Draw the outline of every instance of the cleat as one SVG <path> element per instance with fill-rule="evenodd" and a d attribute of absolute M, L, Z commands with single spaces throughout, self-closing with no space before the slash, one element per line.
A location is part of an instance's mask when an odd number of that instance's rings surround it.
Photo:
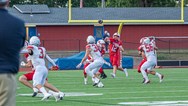
<path fill-rule="evenodd" d="M 111 77 L 114 78 L 115 78 L 116 75 L 113 73 L 111 73 Z"/>
<path fill-rule="evenodd" d="M 145 80 L 143 84 L 149 84 L 150 82 L 150 80 L 145 81 L 147 80 Z"/>
<path fill-rule="evenodd" d="M 48 93 L 45 95 L 44 96 L 41 100 L 43 101 L 49 99 L 49 97 L 52 95 Z"/>
<path fill-rule="evenodd" d="M 59 93 L 54 93 L 53 96 L 55 98 L 56 102 L 60 100 Z"/>
<path fill-rule="evenodd" d="M 164 78 L 164 75 L 161 75 L 160 80 L 160 84 L 163 80 Z"/>
<path fill-rule="evenodd" d="M 33 92 L 32 98 L 33 97 L 35 97 L 38 93 L 37 92 Z"/>
<path fill-rule="evenodd" d="M 62 92 L 60 92 L 59 95 L 60 100 L 63 100 L 65 96 L 66 95 Z"/>
<path fill-rule="evenodd" d="M 126 68 L 123 70 L 126 76 L 127 77 L 128 77 L 128 73 Z"/>
<path fill-rule="evenodd" d="M 144 77 L 142 83 L 146 82 L 145 81 Z"/>
<path fill-rule="evenodd" d="M 93 86 L 95 86 L 99 84 L 100 83 L 100 79 L 99 81 L 94 83 Z"/>
<path fill-rule="evenodd" d="M 99 83 L 94 83 L 93 86 L 95 86 Z"/>
<path fill-rule="evenodd" d="M 97 84 L 97 87 L 101 88 L 105 86 L 102 84 L 104 83 L 100 82 Z"/>
<path fill-rule="evenodd" d="M 104 79 L 108 77 L 107 76 L 105 73 L 102 73 L 100 77 L 100 78 Z"/>

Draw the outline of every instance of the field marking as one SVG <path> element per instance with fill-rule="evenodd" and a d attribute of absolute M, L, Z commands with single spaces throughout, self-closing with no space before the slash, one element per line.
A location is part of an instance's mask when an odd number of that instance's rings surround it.
<path fill-rule="evenodd" d="M 166 92 L 170 93 L 173 92 L 171 93 L 178 92 L 187 92 L 187 90 L 175 90 L 169 91 L 170 90 L 166 91 L 141 91 L 137 92 L 139 91 L 129 92 L 108 92 L 108 94 L 112 94 L 121 93 L 119 94 L 126 93 L 130 93 L 134 94 L 137 93 L 135 94 L 140 93 L 162 93 L 163 92 L 168 93 Z"/>
<path fill-rule="evenodd" d="M 181 106 L 187 106 L 188 102 L 188 101 L 152 101 L 148 102 L 121 102 L 117 104 L 124 105 L 143 105 L 146 106 L 144 105 L 155 106 L 178 106 L 176 105 Z"/>
<path fill-rule="evenodd" d="M 143 97 L 144 96 L 140 97 L 128 97 L 114 98 L 99 98 L 102 99 L 106 99 L 113 100 L 117 100 L 124 99 L 122 100 L 128 99 L 126 100 L 135 99 L 151 99 L 149 98 L 154 99 L 159 99 L 164 98 L 164 99 L 168 98 L 166 99 L 173 98 L 188 98 L 188 96 L 149 96 L 145 97 L 147 96 Z"/>
<path fill-rule="evenodd" d="M 183 88 L 187 89 L 188 87 L 188 86 L 154 86 L 156 87 L 152 87 L 156 89 L 159 88 L 161 89 L 162 88 L 166 89 L 167 87 L 167 89 L 172 88 Z M 149 85 L 145 85 L 141 84 L 144 86 L 139 86 L 135 87 L 131 86 L 123 87 L 118 86 L 118 89 L 126 89 L 124 88 L 129 89 L 131 88 L 132 89 L 136 88 L 147 87 L 145 86 L 151 87 Z M 102 90 L 117 90 L 117 88 L 113 87 L 115 88 L 107 88 L 107 85 L 106 87 L 99 89 Z M 93 88 L 82 88 L 84 89 L 82 90 L 93 91 Z M 80 91 L 80 89 L 70 89 L 73 91 Z M 85 86 L 85 85 L 84 84 L 84 86 Z"/>
<path fill-rule="evenodd" d="M 91 93 L 77 92 L 68 92 L 70 93 L 65 93 L 65 97 L 79 96 L 99 96 L 104 94 L 102 93 Z M 32 95 L 32 93 L 28 93 L 30 94 L 19 94 L 16 96 L 27 96 L 31 97 Z M 38 93 L 36 97 L 43 97 L 43 94 L 39 93 Z"/>

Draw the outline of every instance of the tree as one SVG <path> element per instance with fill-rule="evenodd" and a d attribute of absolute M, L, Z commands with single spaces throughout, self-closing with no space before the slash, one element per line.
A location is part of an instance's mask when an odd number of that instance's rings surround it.
<path fill-rule="evenodd" d="M 105 0 L 105 6 L 108 7 L 173 7 L 177 6 L 176 0 Z M 10 4 L 11 6 L 15 4 L 46 4 L 50 7 L 66 7 L 66 6 L 68 2 L 68 0 L 11 0 Z M 83 7 L 101 7 L 102 0 L 83 0 Z M 80 0 L 72 0 L 72 7 L 79 7 L 80 3 Z M 188 4 L 188 0 L 185 0 L 185 3 Z"/>

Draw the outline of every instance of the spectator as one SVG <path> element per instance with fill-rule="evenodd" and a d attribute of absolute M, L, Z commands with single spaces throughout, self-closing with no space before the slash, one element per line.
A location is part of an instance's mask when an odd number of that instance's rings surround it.
<path fill-rule="evenodd" d="M 25 31 L 24 22 L 21 20 L 9 14 L 7 10 L 6 9 L 9 3 L 9 0 L 0 0 L 0 46 L 1 50 L 0 55 L 0 106 L 15 106 L 16 104 L 16 99 L 15 101 L 16 95 L 16 90 L 17 86 L 16 81 L 16 74 L 18 73 L 19 67 L 19 53 L 21 49 L 24 45 L 25 37 Z"/>

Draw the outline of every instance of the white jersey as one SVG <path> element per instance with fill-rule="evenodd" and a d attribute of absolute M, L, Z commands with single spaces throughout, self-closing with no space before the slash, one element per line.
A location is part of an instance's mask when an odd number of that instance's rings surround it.
<path fill-rule="evenodd" d="M 27 48 L 32 50 L 33 51 L 33 55 L 29 55 L 29 57 L 28 58 L 32 61 L 32 65 L 34 66 L 35 69 L 37 66 L 45 66 L 45 60 L 44 60 L 46 53 L 46 51 L 44 47 L 38 47 L 33 45 L 29 45 Z"/>
<path fill-rule="evenodd" d="M 92 58 L 92 59 L 96 60 L 97 59 L 103 59 L 99 50 L 98 46 L 95 44 L 89 44 L 85 47 L 88 48 L 91 50 L 90 55 Z"/>
<path fill-rule="evenodd" d="M 141 47 L 144 52 L 146 57 L 148 58 L 150 56 L 155 56 L 155 51 L 154 48 L 156 46 L 152 43 L 148 43 L 150 44 L 145 44 L 141 45 Z"/>

